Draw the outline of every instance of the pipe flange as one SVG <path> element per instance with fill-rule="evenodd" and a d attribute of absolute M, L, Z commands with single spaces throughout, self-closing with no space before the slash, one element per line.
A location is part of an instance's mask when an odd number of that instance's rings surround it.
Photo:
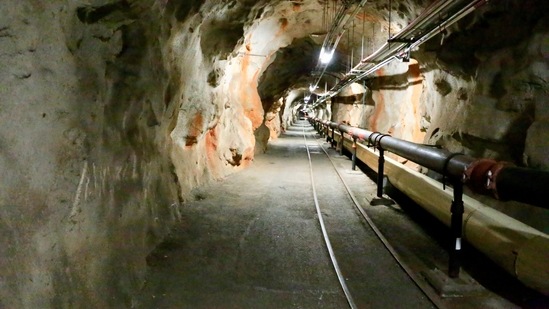
<path fill-rule="evenodd" d="M 514 166 L 514 164 L 510 162 L 497 162 L 497 164 L 493 165 L 487 174 L 487 179 L 486 186 L 487 190 L 491 191 L 494 196 L 496 199 L 500 199 L 497 189 L 497 178 L 501 170 L 505 169 L 503 168 Z"/>
<path fill-rule="evenodd" d="M 467 168 L 464 173 L 464 182 L 475 192 L 482 194 L 486 194 L 490 193 L 490 189 L 487 186 L 489 177 L 489 173 L 498 163 L 497 161 L 490 159 L 479 159 L 470 164 Z M 493 178 L 493 172 L 492 175 Z"/>

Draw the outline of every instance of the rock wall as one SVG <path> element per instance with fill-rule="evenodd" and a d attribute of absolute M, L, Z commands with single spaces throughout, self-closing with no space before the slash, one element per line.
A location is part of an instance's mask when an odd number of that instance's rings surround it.
<path fill-rule="evenodd" d="M 171 121 L 172 129 L 170 134 L 171 154 L 184 198 L 188 198 L 191 189 L 210 180 L 219 178 L 228 173 L 246 166 L 253 158 L 254 147 L 253 124 L 250 118 L 245 116 L 246 110 L 240 102 L 235 102 L 233 95 L 224 95 L 223 91 L 233 91 L 237 93 L 241 88 L 239 83 L 229 85 L 223 78 L 229 55 L 243 32 L 243 20 L 251 8 L 246 6 L 235 6 L 231 8 L 226 4 L 208 4 L 200 7 L 200 14 L 195 12 L 183 20 L 173 20 L 171 24 L 171 34 L 166 47 L 166 58 L 170 71 L 170 83 L 168 87 L 170 102 L 175 108 Z M 227 36 L 220 36 L 225 32 Z"/>
<path fill-rule="evenodd" d="M 300 111 L 303 107 L 301 99 L 306 94 L 304 89 L 292 89 L 282 98 L 284 102 L 280 110 L 281 126 L 281 131 L 285 131 L 290 125 L 298 119 L 299 109 Z"/>
<path fill-rule="evenodd" d="M 171 33 L 168 43 L 167 54 L 170 71 L 170 84 L 171 102 L 180 109 L 172 118 L 173 130 L 171 134 L 172 158 L 181 184 L 183 197 L 190 195 L 190 189 L 209 181 L 239 170 L 251 163 L 255 153 L 265 152 L 269 138 L 275 138 L 281 131 L 279 112 L 280 105 L 278 92 L 285 90 L 288 84 L 287 76 L 293 74 L 300 65 L 289 65 L 294 71 L 276 68 L 279 62 L 288 63 L 304 57 L 296 57 L 295 53 L 304 54 L 300 47 L 311 48 L 309 42 L 301 38 L 315 31 L 321 22 L 315 17 L 319 10 L 318 2 L 293 3 L 274 1 L 239 1 L 227 2 L 208 1 L 201 5 L 198 14 L 189 14 L 188 18 L 171 24 Z M 284 51 L 297 38 L 298 46 Z"/>
<path fill-rule="evenodd" d="M 453 151 L 460 151 L 475 156 L 505 160 L 536 168 L 547 169 L 547 154 L 546 116 L 548 49 L 546 13 L 547 3 L 539 0 L 507 1 L 500 5 L 487 5 L 446 32 L 443 38 L 440 34 L 412 54 L 413 59 L 408 63 L 393 63 L 376 72 L 376 76 L 368 78 L 366 100 L 359 99 L 356 92 L 354 101 L 352 94 L 335 98 L 334 121 L 344 121 L 377 131 L 388 132 L 394 136 L 417 142 L 438 143 Z M 402 27 L 396 20 L 396 28 Z M 373 109 L 361 105 L 370 105 Z"/>
<path fill-rule="evenodd" d="M 547 105 L 548 93 L 549 46 L 546 1 L 508 1 L 501 5 L 489 5 L 452 28 L 444 39 L 439 35 L 413 53 L 410 63 L 394 63 L 378 71 L 367 83 L 371 96 L 369 108 L 351 96 L 337 98 L 334 107 L 334 121 L 344 121 L 376 131 L 387 132 L 396 137 L 420 143 L 438 144 L 451 151 L 465 153 L 472 156 L 508 161 L 518 165 L 548 170 L 549 151 L 548 144 L 549 138 Z M 514 202 L 500 203 L 477 195 L 480 200 L 504 212 L 545 232 L 549 232 L 549 211 Z"/>
<path fill-rule="evenodd" d="M 547 108 L 546 102 L 548 90 L 547 78 L 549 59 L 547 51 L 549 47 L 547 37 L 549 29 L 545 14 L 548 4 L 537 1 L 516 2 L 510 1 L 503 7 L 495 6 L 480 13 L 476 18 L 476 23 L 467 28 L 463 25 L 460 33 L 449 37 L 448 43 L 436 52 L 440 65 L 450 74 L 465 80 L 474 80 L 474 88 L 469 91 L 448 84 L 449 96 L 454 93 L 466 103 L 463 109 L 458 110 L 461 117 L 460 121 L 444 121 L 453 124 L 455 130 L 446 130 L 439 134 L 441 144 L 446 144 L 475 156 L 489 157 L 535 168 L 548 169 L 547 145 L 544 141 L 549 138 L 548 131 L 542 129 Z M 457 57 L 456 51 L 467 50 Z M 489 44 L 479 44 L 482 40 Z M 458 143 L 462 147 L 455 147 Z"/>
<path fill-rule="evenodd" d="M 192 198 L 191 188 L 241 169 L 253 161 L 254 151 L 265 149 L 270 133 L 264 123 L 265 113 L 258 91 L 259 78 L 276 57 L 277 50 L 314 31 L 318 23 L 318 2 L 294 3 L 283 1 L 212 1 L 94 0 L 87 3 L 59 0 L 42 2 L 23 0 L 1 2 L 0 7 L 0 167 L 4 174 L 0 184 L 0 308 L 72 307 L 131 307 L 133 294 L 142 286 L 147 255 L 165 234 L 173 222 L 180 219 L 179 210 L 186 199 Z M 279 126 L 273 115 L 266 115 L 275 126 Z"/>
<path fill-rule="evenodd" d="M 169 78 L 162 60 L 166 29 L 161 27 L 160 6 L 141 3 L 94 1 L 93 6 L 80 7 L 73 1 L 3 1 L 0 5 L 0 141 L 0 188 L 0 308 L 86 307 L 130 307 L 132 294 L 142 284 L 141 277 L 145 270 L 145 257 L 166 230 L 168 224 L 178 219 L 180 200 L 168 143 L 169 119 L 175 109 L 165 102 L 163 89 Z"/>
<path fill-rule="evenodd" d="M 284 102 L 283 98 L 280 99 L 273 103 L 267 112 L 265 118 L 265 124 L 269 131 L 269 139 L 272 140 L 278 138 L 282 132 L 282 121 L 281 117 L 282 113 L 281 113 Z"/>

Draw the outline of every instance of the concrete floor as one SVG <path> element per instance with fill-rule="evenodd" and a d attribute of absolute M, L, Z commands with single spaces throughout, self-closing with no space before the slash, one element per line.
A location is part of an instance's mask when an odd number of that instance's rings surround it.
<path fill-rule="evenodd" d="M 281 138 L 271 143 L 267 153 L 256 158 L 252 167 L 194 192 L 195 199 L 185 207 L 182 220 L 169 236 L 148 258 L 149 269 L 144 289 L 134 303 L 134 308 L 349 308 L 332 266 L 323 240 L 312 197 L 310 174 L 303 132 L 307 133 L 313 164 L 313 169 L 320 206 L 335 253 L 355 302 L 359 308 L 434 308 L 435 306 L 399 266 L 371 229 L 358 214 L 329 160 L 319 145 L 326 146 L 305 123 L 301 122 L 287 131 Z M 396 241 L 395 249 L 417 273 L 437 267 L 443 268 L 446 254 L 438 240 L 430 237 L 429 233 L 407 216 L 406 210 L 397 205 L 370 207 L 366 206 L 375 194 L 375 185 L 364 173 L 351 171 L 349 159 L 329 150 L 335 164 L 373 219 L 380 223 L 380 228 L 391 242 Z M 451 308 L 514 308 L 512 303 L 486 292 L 481 296 L 457 299 L 440 299 L 438 303 Z"/>

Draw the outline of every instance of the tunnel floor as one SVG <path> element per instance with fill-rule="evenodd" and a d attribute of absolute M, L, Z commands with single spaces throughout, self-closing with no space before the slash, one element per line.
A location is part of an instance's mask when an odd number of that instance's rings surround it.
<path fill-rule="evenodd" d="M 351 171 L 348 157 L 340 155 L 314 133 L 311 127 L 303 121 L 290 128 L 278 140 L 271 142 L 266 153 L 257 157 L 250 168 L 194 191 L 194 199 L 184 207 L 182 220 L 147 259 L 148 269 L 144 288 L 134 300 L 133 308 L 349 308 L 325 246 L 313 202 L 310 173 L 305 142 L 309 146 L 319 203 L 334 252 L 357 308 L 432 308 L 444 306 L 450 308 L 514 308 L 518 306 L 488 291 L 468 297 L 441 298 L 433 303 L 402 269 L 372 230 L 359 215 L 322 147 L 328 151 L 337 169 L 350 186 L 359 201 L 408 266 L 420 277 L 425 270 L 445 267 L 447 255 L 441 240 L 429 234 L 438 228 L 436 222 L 426 229 L 407 213 L 411 210 L 397 205 L 368 206 L 376 191 L 375 185 L 369 177 L 360 171 Z"/>

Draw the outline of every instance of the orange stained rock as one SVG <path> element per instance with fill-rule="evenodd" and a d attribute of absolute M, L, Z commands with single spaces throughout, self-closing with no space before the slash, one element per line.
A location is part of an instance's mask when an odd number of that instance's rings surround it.
<path fill-rule="evenodd" d="M 199 112 L 194 116 L 189 128 L 187 136 L 185 137 L 186 141 L 185 146 L 190 147 L 197 143 L 197 138 L 202 132 L 203 118 L 202 114 Z"/>
<path fill-rule="evenodd" d="M 220 176 L 218 166 L 219 168 L 219 158 L 217 154 L 218 141 L 217 137 L 216 126 L 206 132 L 205 136 L 205 140 L 206 156 L 212 175 L 216 178 Z"/>
<path fill-rule="evenodd" d="M 382 19 L 378 16 L 371 14 L 365 13 L 367 12 L 363 12 L 358 14 L 357 14 L 355 18 L 361 21 L 367 21 L 373 23 L 377 23 L 381 21 Z"/>
<path fill-rule="evenodd" d="M 421 132 L 420 128 L 421 128 L 420 122 L 421 120 L 421 116 L 418 111 L 419 109 L 420 101 L 423 90 L 423 77 L 422 79 L 419 63 L 415 59 L 411 59 L 408 71 L 408 77 L 409 83 L 411 90 L 411 103 L 413 115 L 414 122 L 412 128 L 412 142 L 423 142 L 426 132 Z"/>
<path fill-rule="evenodd" d="M 287 18 L 280 18 L 279 21 L 280 25 L 279 29 L 275 35 L 275 38 L 278 37 L 283 34 L 286 30 L 288 26 L 289 22 Z"/>
<path fill-rule="evenodd" d="M 252 109 L 245 112 L 246 116 L 251 120 L 253 128 L 254 131 L 256 129 L 261 125 L 262 121 L 262 117 L 261 117 L 259 112 L 255 110 Z"/>
<path fill-rule="evenodd" d="M 217 137 L 216 128 L 211 128 L 213 129 L 208 130 L 205 136 L 206 148 L 207 153 L 208 157 L 209 157 L 216 152 L 218 144 Z"/>
<path fill-rule="evenodd" d="M 241 78 L 239 98 L 244 110 L 245 116 L 249 118 L 252 124 L 254 130 L 260 126 L 263 120 L 262 113 L 262 106 L 260 98 L 257 92 L 257 81 L 259 72 L 258 68 L 251 77 L 249 75 L 250 62 L 251 58 L 249 54 L 244 54 L 242 58 L 241 67 Z M 251 41 L 251 34 L 247 40 L 247 41 Z"/>
<path fill-rule="evenodd" d="M 254 149 L 253 147 L 249 147 L 245 149 L 242 155 L 242 160 L 240 166 L 241 167 L 246 167 L 250 165 L 254 158 Z"/>
<path fill-rule="evenodd" d="M 374 99 L 375 103 L 375 107 L 374 112 L 369 121 L 369 126 L 371 131 L 377 131 L 377 123 L 378 119 L 383 111 L 384 107 L 384 101 L 383 92 L 381 91 L 375 91 L 373 93 L 377 99 Z M 377 76 L 383 76 L 384 74 L 384 69 L 382 68 L 375 72 Z"/>
<path fill-rule="evenodd" d="M 289 22 L 287 18 L 280 18 L 279 21 L 281 26 L 281 30 L 286 30 L 287 26 L 288 26 Z"/>

